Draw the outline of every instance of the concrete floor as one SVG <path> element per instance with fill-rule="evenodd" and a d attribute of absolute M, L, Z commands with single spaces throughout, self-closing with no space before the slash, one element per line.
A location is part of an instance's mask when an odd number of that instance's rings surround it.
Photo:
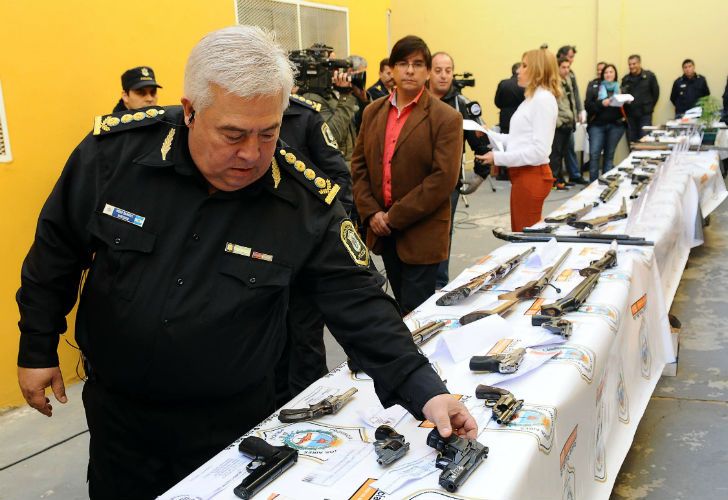
<path fill-rule="evenodd" d="M 705 231 L 705 245 L 693 251 L 671 311 L 683 322 L 678 375 L 660 382 L 641 423 L 632 448 L 617 479 L 612 499 L 728 498 L 728 433 L 722 431 L 728 422 L 728 358 L 722 350 L 728 349 L 728 308 L 724 307 L 728 278 L 728 263 L 723 260 L 728 242 L 728 203 L 712 215 L 711 225 Z M 28 408 L 13 410 L 0 415 L 0 470 L 0 496 L 0 500 L 17 500 L 51 498 L 74 500 L 87 498 L 85 472 L 88 455 L 88 435 L 81 400 L 81 383 L 68 388 L 69 404 L 54 404 L 54 417 L 49 419 Z M 452 278 L 476 260 L 503 243 L 493 237 L 490 230 L 497 226 L 509 227 L 509 183 L 494 181 L 497 192 L 491 192 L 487 183 L 467 199 L 471 207 L 465 208 L 462 198 L 458 207 L 450 270 Z M 342 350 L 327 333 L 329 367 L 334 367 L 345 359 Z M 574 190 L 567 192 L 552 192 L 546 202 L 545 213 L 557 207 L 560 202 L 574 195 Z M 7 465 L 36 453 L 33 457 L 12 466 Z M 381 269 L 381 260 L 374 260 Z"/>

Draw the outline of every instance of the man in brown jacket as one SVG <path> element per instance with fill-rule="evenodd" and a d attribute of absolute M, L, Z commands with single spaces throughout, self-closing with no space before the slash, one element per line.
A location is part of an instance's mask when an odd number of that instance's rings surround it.
<path fill-rule="evenodd" d="M 448 256 L 450 219 L 450 196 L 458 180 L 463 140 L 462 117 L 458 112 L 438 99 L 433 99 L 424 87 L 431 67 L 431 54 L 423 39 L 408 35 L 394 45 L 390 57 L 396 88 L 389 99 L 379 99 L 366 108 L 351 163 L 354 198 L 362 223 L 367 229 L 367 246 L 382 257 L 396 299 L 403 314 L 407 314 L 434 293 L 437 267 Z"/>

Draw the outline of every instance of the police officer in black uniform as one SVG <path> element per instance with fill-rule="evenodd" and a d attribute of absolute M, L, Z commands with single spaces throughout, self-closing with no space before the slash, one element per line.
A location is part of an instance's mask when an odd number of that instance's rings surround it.
<path fill-rule="evenodd" d="M 83 397 L 90 434 L 89 490 L 91 498 L 147 499 L 160 494 L 271 413 L 274 407 L 273 371 L 286 339 L 285 322 L 289 288 L 294 279 L 304 286 L 349 356 L 373 377 L 377 394 L 384 405 L 401 404 L 417 418 L 429 418 L 446 437 L 453 429 L 474 439 L 478 426 L 463 405 L 454 399 L 413 343 L 392 299 L 383 293 L 368 267 L 369 255 L 337 199 L 337 184 L 277 139 L 282 111 L 294 80 L 283 49 L 258 27 L 236 26 L 211 33 L 195 46 L 186 65 L 184 107 L 150 108 L 97 117 L 93 132 L 73 151 L 39 217 L 35 240 L 23 265 L 17 298 L 20 311 L 19 385 L 27 402 L 43 414 L 53 415 L 43 390 L 50 386 L 59 402 L 66 400 L 56 349 L 66 325 L 65 318 L 75 304 L 82 272 L 87 270 L 76 319 L 76 337 L 89 369 Z"/>
<path fill-rule="evenodd" d="M 670 99 L 675 107 L 675 113 L 676 117 L 680 117 L 688 110 L 695 106 L 699 98 L 710 95 L 709 89 L 706 78 L 696 73 L 693 59 L 685 59 L 682 64 L 683 75 L 674 81 L 671 93 Z"/>
<path fill-rule="evenodd" d="M 121 75 L 122 93 L 121 97 L 111 112 L 115 112 L 157 105 L 157 89 L 162 88 L 156 81 L 156 77 L 152 68 L 147 66 L 142 66 L 128 69 Z"/>
<path fill-rule="evenodd" d="M 325 344 L 323 338 L 324 319 L 317 307 L 307 296 L 304 288 L 295 283 L 291 290 L 288 319 L 288 341 L 283 355 L 276 370 L 276 406 L 280 407 L 298 394 L 312 383 L 327 373 Z M 336 197 L 342 204 L 346 212 L 350 213 L 353 202 L 351 191 L 351 176 L 348 168 L 328 125 L 319 114 L 320 104 L 293 93 L 289 98 L 289 105 L 284 112 L 280 135 L 282 141 L 299 151 L 330 178 L 332 182 L 341 187 Z"/>
<path fill-rule="evenodd" d="M 394 83 L 393 82 L 393 77 L 388 58 L 385 58 L 380 61 L 379 68 L 379 80 L 373 85 L 366 90 L 371 100 L 372 101 L 382 97 L 389 96 Z"/>
<path fill-rule="evenodd" d="M 647 132 L 642 127 L 652 125 L 652 117 L 653 111 L 659 97 L 659 86 L 654 73 L 641 67 L 641 56 L 634 54 L 628 57 L 629 73 L 623 77 L 621 85 L 621 93 L 630 94 L 634 97 L 634 101 L 623 106 L 627 117 L 628 128 L 627 132 L 630 143 L 639 141 Z"/>

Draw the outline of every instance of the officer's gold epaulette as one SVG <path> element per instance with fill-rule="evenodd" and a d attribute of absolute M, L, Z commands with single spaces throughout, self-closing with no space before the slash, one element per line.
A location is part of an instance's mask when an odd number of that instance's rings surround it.
<path fill-rule="evenodd" d="M 304 98 L 305 97 L 295 94 L 291 94 L 289 99 L 291 103 L 294 103 L 313 110 L 320 113 L 321 108 L 321 104 L 312 100 Z"/>
<path fill-rule="evenodd" d="M 155 118 L 165 114 L 165 109 L 157 106 L 153 106 L 136 110 L 125 110 L 106 115 L 100 115 L 95 117 L 94 122 L 93 135 L 98 136 L 149 125 L 159 122 Z"/>
<path fill-rule="evenodd" d="M 314 165 L 308 165 L 300 159 L 289 149 L 283 148 L 279 148 L 276 152 L 281 168 L 285 170 L 293 177 L 325 204 L 330 205 L 333 203 L 341 187 L 332 181 Z"/>

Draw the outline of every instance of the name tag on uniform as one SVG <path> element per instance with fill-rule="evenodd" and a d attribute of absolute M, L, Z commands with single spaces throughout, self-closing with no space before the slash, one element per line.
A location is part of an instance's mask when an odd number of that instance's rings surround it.
<path fill-rule="evenodd" d="M 268 254 L 252 250 L 251 248 L 245 246 L 227 242 L 225 246 L 225 252 L 252 258 L 254 259 L 272 262 L 273 256 Z"/>
<path fill-rule="evenodd" d="M 686 86 L 686 84 L 682 84 L 681 83 L 680 88 L 685 88 Z"/>
<path fill-rule="evenodd" d="M 137 226 L 142 227 L 145 221 L 145 217 L 144 217 L 111 205 L 107 203 L 103 209 L 103 213 L 117 219 Z"/>

